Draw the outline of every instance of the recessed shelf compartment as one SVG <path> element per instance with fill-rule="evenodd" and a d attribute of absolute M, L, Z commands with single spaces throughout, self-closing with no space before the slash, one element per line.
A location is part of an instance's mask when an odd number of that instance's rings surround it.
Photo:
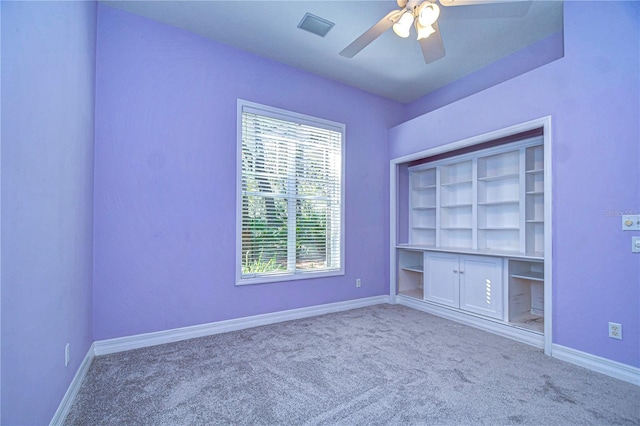
<path fill-rule="evenodd" d="M 413 172 L 411 175 L 411 183 L 412 189 L 417 190 L 422 190 L 436 187 L 436 169 L 434 168 Z"/>
<path fill-rule="evenodd" d="M 520 183 L 519 176 L 514 176 L 508 178 L 497 180 L 478 181 L 478 203 L 486 203 L 499 202 L 507 200 L 519 200 L 520 196 Z"/>
<path fill-rule="evenodd" d="M 513 176 L 518 177 L 519 173 L 519 150 L 513 150 L 515 151 L 506 152 L 479 158 L 477 163 L 479 180 L 485 180 L 505 177 L 506 176 Z"/>
<path fill-rule="evenodd" d="M 540 171 L 544 169 L 544 150 L 543 145 L 537 145 L 530 147 L 526 148 L 526 171 L 531 171 L 535 172 Z"/>
<path fill-rule="evenodd" d="M 478 249 L 481 251 L 493 251 L 518 252 L 519 248 L 519 228 L 515 227 L 513 228 L 486 228 L 478 230 Z"/>
<path fill-rule="evenodd" d="M 415 245 L 424 246 L 436 246 L 436 229 L 422 228 L 413 228 L 411 235 L 411 244 Z"/>
<path fill-rule="evenodd" d="M 504 203 L 490 204 L 483 204 L 478 206 L 478 229 L 487 228 L 519 228 L 520 207 L 518 203 Z"/>
<path fill-rule="evenodd" d="M 420 299 L 423 299 L 423 287 L 424 255 L 422 251 L 401 249 L 397 251 L 398 270 L 397 275 L 397 290 L 398 294 Z"/>
<path fill-rule="evenodd" d="M 430 187 L 432 188 L 417 190 L 413 190 L 411 195 L 412 207 L 415 208 L 430 208 L 436 206 L 436 187 Z"/>
<path fill-rule="evenodd" d="M 519 327 L 542 333 L 544 330 L 544 263 L 540 262 L 516 260 L 509 259 L 508 263 L 509 273 L 508 293 L 509 293 L 508 299 L 509 313 L 508 318 L 509 322 Z"/>
<path fill-rule="evenodd" d="M 440 170 L 440 185 L 449 185 L 463 183 L 471 183 L 473 176 L 472 174 L 473 170 L 473 164 L 470 160 L 442 166 Z"/>
<path fill-rule="evenodd" d="M 441 206 L 452 206 L 466 204 L 471 204 L 473 200 L 473 193 L 472 191 L 473 187 L 472 182 L 459 183 L 454 185 L 444 186 L 440 186 L 440 200 Z"/>
<path fill-rule="evenodd" d="M 450 248 L 472 248 L 472 228 L 441 228 L 440 246 Z"/>

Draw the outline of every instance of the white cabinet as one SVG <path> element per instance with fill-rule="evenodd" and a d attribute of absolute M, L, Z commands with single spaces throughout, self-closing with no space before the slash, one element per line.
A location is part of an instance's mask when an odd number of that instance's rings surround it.
<path fill-rule="evenodd" d="M 459 255 L 447 253 L 437 253 L 425 253 L 425 277 L 424 275 L 425 290 L 424 299 L 444 305 L 459 308 Z"/>
<path fill-rule="evenodd" d="M 498 319 L 502 319 L 503 315 L 503 303 L 502 258 L 489 257 L 485 256 L 464 256 L 460 255 L 460 308 L 467 311 Z"/>
<path fill-rule="evenodd" d="M 424 299 L 428 301 L 497 319 L 502 319 L 503 313 L 502 258 L 485 256 L 460 255 L 456 254 L 439 252 L 426 252 L 424 259 Z"/>

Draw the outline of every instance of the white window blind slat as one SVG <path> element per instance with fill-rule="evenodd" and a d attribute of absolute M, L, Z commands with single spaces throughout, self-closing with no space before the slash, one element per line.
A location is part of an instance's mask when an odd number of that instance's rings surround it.
<path fill-rule="evenodd" d="M 241 121 L 242 136 L 241 145 L 242 188 L 241 239 L 241 277 L 251 278 L 264 276 L 340 270 L 342 255 L 342 148 L 344 130 L 343 126 L 333 126 L 296 114 L 288 115 L 268 110 L 243 106 Z"/>

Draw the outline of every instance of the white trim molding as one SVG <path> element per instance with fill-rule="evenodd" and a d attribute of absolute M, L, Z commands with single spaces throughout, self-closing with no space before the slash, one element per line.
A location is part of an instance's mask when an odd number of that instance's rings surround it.
<path fill-rule="evenodd" d="M 180 328 L 104 340 L 94 342 L 95 356 L 119 352 L 174 342 L 260 326 L 287 321 L 343 311 L 380 304 L 390 303 L 389 296 L 384 295 L 314 306 L 264 314 Z"/>
<path fill-rule="evenodd" d="M 54 415 L 50 423 L 50 426 L 59 425 L 63 424 L 67 416 L 75 398 L 86 376 L 95 356 L 94 344 L 92 344 L 77 371 Z"/>
<path fill-rule="evenodd" d="M 571 363 L 585 368 L 635 385 L 640 387 L 640 368 L 635 367 L 584 352 L 556 344 L 552 344 L 552 356 L 557 359 Z"/>

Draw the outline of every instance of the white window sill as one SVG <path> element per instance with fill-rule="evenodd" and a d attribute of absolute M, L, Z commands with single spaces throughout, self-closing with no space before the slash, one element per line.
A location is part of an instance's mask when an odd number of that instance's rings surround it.
<path fill-rule="evenodd" d="M 344 275 L 344 269 L 338 269 L 340 270 L 335 270 L 312 272 L 284 273 L 265 276 L 260 276 L 248 278 L 240 278 L 236 280 L 236 286 L 282 282 L 289 281 L 301 281 L 309 279 L 331 277 Z"/>

